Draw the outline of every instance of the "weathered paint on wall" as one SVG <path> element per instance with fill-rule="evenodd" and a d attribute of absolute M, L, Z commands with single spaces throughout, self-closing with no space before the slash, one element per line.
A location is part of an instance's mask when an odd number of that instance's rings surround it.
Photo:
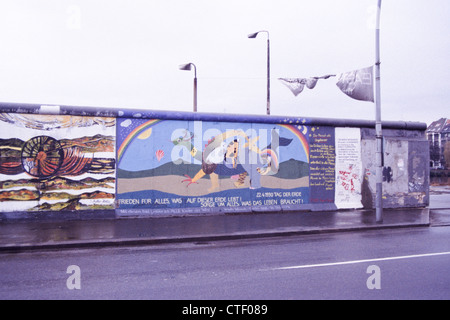
<path fill-rule="evenodd" d="M 347 120 L 291 118 L 269 116 L 235 116 L 231 115 L 82 108 L 9 104 L 5 106 L 1 105 L 0 117 L 0 212 L 58 212 L 63 211 L 100 213 L 111 210 L 116 216 L 153 215 L 187 215 L 194 214 L 305 210 L 330 210 L 352 208 L 373 208 L 375 195 L 375 130 L 372 122 Z M 384 123 L 384 146 L 383 195 L 385 207 L 427 207 L 429 200 L 428 144 L 424 134 L 427 125 L 403 123 Z"/>
<path fill-rule="evenodd" d="M 81 210 L 114 209 L 115 189 L 115 118 L 44 115 L 9 113 L 0 113 L 0 211 L 66 211 Z"/>
<path fill-rule="evenodd" d="M 424 164 L 429 163 L 429 151 L 420 133 L 416 132 L 411 132 L 407 134 L 385 130 L 384 147 L 383 186 L 383 206 L 386 208 L 409 207 L 424 207 L 429 205 L 429 167 Z M 375 191 L 376 187 L 375 162 L 376 143 L 373 134 L 369 134 L 365 131 L 367 135 L 363 138 L 362 142 L 363 156 L 362 161 L 364 169 L 363 194 L 363 203 L 365 208 L 373 208 L 375 203 Z"/>

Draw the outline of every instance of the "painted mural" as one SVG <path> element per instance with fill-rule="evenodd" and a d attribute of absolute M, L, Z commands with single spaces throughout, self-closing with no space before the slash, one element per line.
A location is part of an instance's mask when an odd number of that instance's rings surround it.
<path fill-rule="evenodd" d="M 117 159 L 118 165 L 117 178 L 117 208 L 119 213 L 128 214 L 157 213 L 246 212 L 251 211 L 294 210 L 309 202 L 309 157 L 310 151 L 308 139 L 309 130 L 308 126 L 287 124 L 265 124 L 197 121 L 170 121 L 126 118 L 117 120 Z"/>
<path fill-rule="evenodd" d="M 0 113 L 0 211 L 54 211 L 98 209 L 114 209 L 115 205 L 115 122 L 116 118 L 51 115 L 41 115 L 10 113 Z"/>
<path fill-rule="evenodd" d="M 117 113 L 93 109 L 87 110 L 58 107 L 58 114 L 48 115 L 37 113 L 54 112 L 53 108 L 34 108 L 15 109 L 9 106 L 0 115 L 0 212 L 96 211 L 111 210 L 117 216 L 173 215 L 310 210 L 315 211 L 374 207 L 375 187 L 375 141 L 373 128 L 337 127 L 327 121 L 324 126 L 302 118 L 273 118 L 273 123 L 266 122 L 268 118 L 181 114 L 176 113 L 160 114 L 121 111 Z M 428 163 L 428 141 L 423 139 L 420 129 L 403 129 L 390 129 L 384 144 L 383 193 L 384 207 L 425 206 L 429 203 L 428 188 L 429 184 L 427 166 L 421 165 Z"/>

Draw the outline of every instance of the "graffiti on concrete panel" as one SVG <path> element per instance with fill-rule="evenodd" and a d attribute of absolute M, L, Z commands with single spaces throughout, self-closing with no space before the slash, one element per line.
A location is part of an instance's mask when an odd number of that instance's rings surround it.
<path fill-rule="evenodd" d="M 363 175 L 361 155 L 361 136 L 359 128 L 336 128 L 335 132 L 336 154 L 336 175 L 335 198 L 335 203 L 338 208 L 358 208 L 362 207 L 362 189 Z"/>
<path fill-rule="evenodd" d="M 304 126 L 289 125 L 188 121 L 172 121 L 129 119 L 119 119 L 117 126 L 118 154 L 118 182 L 117 199 L 118 209 L 125 213 L 180 213 L 217 211 L 224 212 L 239 212 L 253 210 L 273 210 L 298 208 L 303 204 L 309 202 L 309 144 L 307 138 L 308 128 Z"/>
<path fill-rule="evenodd" d="M 0 211 L 46 211 L 100 209 L 113 209 L 115 194 L 115 118 L 33 115 L 0 113 Z"/>
<path fill-rule="evenodd" d="M 382 173 L 383 175 L 383 182 L 392 183 L 393 181 L 393 173 L 392 168 L 388 166 L 389 167 L 383 167 Z"/>

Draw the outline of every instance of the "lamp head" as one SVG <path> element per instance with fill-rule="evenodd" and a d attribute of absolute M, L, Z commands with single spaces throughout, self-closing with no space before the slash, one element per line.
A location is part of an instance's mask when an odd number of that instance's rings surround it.
<path fill-rule="evenodd" d="M 263 32 L 268 34 L 267 35 L 269 38 L 269 32 L 265 30 L 263 30 L 253 33 L 249 34 L 248 37 L 249 38 L 253 39 L 257 37 L 258 34 Z"/>
<path fill-rule="evenodd" d="M 189 63 L 185 64 L 179 65 L 179 69 L 182 70 L 188 70 L 186 71 L 192 70 L 192 63 Z"/>

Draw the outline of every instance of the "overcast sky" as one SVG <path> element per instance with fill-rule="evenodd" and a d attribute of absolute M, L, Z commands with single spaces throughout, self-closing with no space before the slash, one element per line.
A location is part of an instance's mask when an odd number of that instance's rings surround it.
<path fill-rule="evenodd" d="M 13 102 L 186 111 L 192 111 L 193 72 L 177 70 L 180 64 L 191 62 L 196 63 L 198 74 L 198 111 L 240 114 L 266 114 L 266 37 L 263 33 L 255 39 L 248 39 L 247 34 L 261 30 L 269 30 L 271 45 L 271 111 L 273 115 L 330 118 L 375 119 L 374 103 L 352 100 L 336 87 L 337 78 L 319 81 L 313 90 L 305 89 L 297 98 L 276 78 L 283 77 L 309 77 L 340 73 L 371 66 L 375 61 L 375 17 L 377 0 L 134 0 L 0 0 L 0 102 Z M 442 117 L 450 117 L 450 0 L 383 0 L 381 23 L 381 70 L 382 120 L 419 121 L 429 123 Z"/>

